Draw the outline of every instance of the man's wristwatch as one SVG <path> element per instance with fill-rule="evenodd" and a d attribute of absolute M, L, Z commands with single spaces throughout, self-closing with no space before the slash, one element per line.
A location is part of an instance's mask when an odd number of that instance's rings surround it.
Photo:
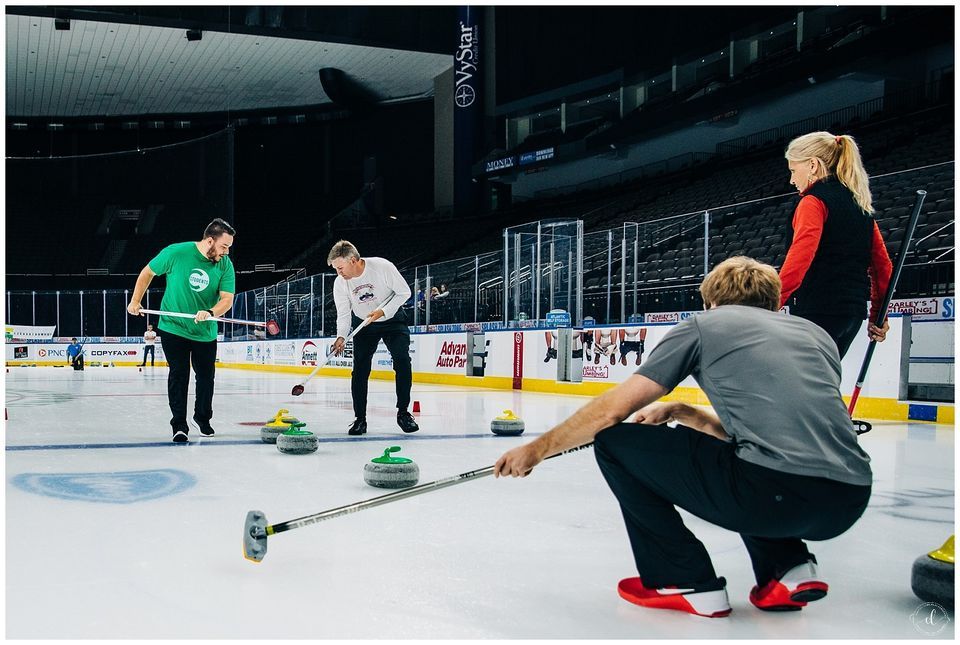
<path fill-rule="evenodd" d="M 212 316 L 210 317 L 215 317 L 215 315 L 212 309 L 207 309 L 204 311 L 206 311 Z"/>

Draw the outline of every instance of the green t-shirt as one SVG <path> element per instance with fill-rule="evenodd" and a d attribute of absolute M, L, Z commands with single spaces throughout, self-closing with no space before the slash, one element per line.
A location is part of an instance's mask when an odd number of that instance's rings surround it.
<path fill-rule="evenodd" d="M 156 275 L 165 274 L 167 283 L 161 306 L 164 311 L 195 314 L 199 311 L 212 308 L 220 299 L 220 292 L 235 293 L 235 271 L 229 256 L 224 256 L 217 262 L 212 262 L 197 249 L 195 241 L 169 245 L 147 264 Z M 159 317 L 158 329 L 192 340 L 205 342 L 217 340 L 217 322 L 195 323 L 192 319 L 163 316 Z"/>

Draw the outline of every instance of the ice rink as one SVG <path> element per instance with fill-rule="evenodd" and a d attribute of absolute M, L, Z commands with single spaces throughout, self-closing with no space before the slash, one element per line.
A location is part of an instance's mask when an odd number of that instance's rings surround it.
<path fill-rule="evenodd" d="M 413 398 L 421 403 L 420 432 L 406 436 L 396 427 L 393 382 L 371 381 L 368 435 L 350 438 L 345 432 L 353 418 L 348 378 L 317 377 L 300 398 L 289 395 L 300 375 L 218 369 L 212 438 L 202 438 L 194 427 L 188 445 L 171 444 L 165 368 L 89 367 L 83 372 L 47 367 L 12 367 L 6 377 L 6 637 L 13 639 L 335 638 L 402 639 L 895 638 L 954 638 L 954 623 L 930 625 L 910 587 L 911 563 L 954 533 L 954 430 L 944 425 L 877 422 L 861 442 L 874 461 L 874 493 L 866 514 L 846 535 L 810 546 L 831 589 L 828 597 L 792 614 L 763 613 L 746 600 L 754 580 L 740 537 L 685 514 L 688 524 L 710 551 L 718 574 L 726 577 L 733 613 L 728 619 L 710 619 L 634 606 L 617 596 L 617 581 L 636 574 L 619 510 L 588 449 L 543 463 L 526 480 L 485 478 L 269 537 L 269 552 L 259 565 L 242 558 L 242 528 L 247 511 L 257 509 L 273 524 L 385 494 L 363 482 L 363 465 L 394 444 L 420 465 L 420 484 L 493 464 L 503 451 L 551 428 L 586 401 L 579 397 L 414 384 Z M 321 438 L 318 452 L 302 456 L 285 455 L 259 439 L 259 426 L 285 407 Z M 496 437 L 489 432 L 490 419 L 509 407 L 527 421 L 523 437 Z"/>

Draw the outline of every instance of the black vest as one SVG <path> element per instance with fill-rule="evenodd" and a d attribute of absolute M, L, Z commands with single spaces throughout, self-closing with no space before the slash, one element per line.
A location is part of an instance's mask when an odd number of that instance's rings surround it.
<path fill-rule="evenodd" d="M 813 184 L 804 194 L 813 196 L 825 203 L 827 216 L 815 256 L 800 286 L 787 303 L 794 314 L 822 314 L 867 318 L 867 302 L 870 298 L 870 281 L 868 270 L 871 260 L 871 251 L 874 223 L 873 217 L 861 209 L 851 192 L 836 179 L 829 177 Z M 789 246 L 793 240 L 793 224 L 788 222 L 786 238 Z"/>

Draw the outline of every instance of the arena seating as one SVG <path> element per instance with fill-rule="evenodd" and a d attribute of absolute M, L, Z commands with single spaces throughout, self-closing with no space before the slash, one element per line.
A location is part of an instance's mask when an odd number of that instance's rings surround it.
<path fill-rule="evenodd" d="M 391 257 L 412 282 L 415 266 L 502 249 L 502 228 L 539 219 L 581 218 L 588 234 L 584 250 L 584 283 L 587 295 L 607 293 L 607 254 L 605 236 L 588 235 L 636 221 L 645 237 L 636 260 L 636 281 L 646 290 L 696 285 L 703 275 L 703 210 L 710 210 L 709 259 L 711 265 L 734 254 L 747 254 L 779 267 L 786 252 L 784 236 L 796 202 L 782 155 L 783 145 L 775 143 L 739 156 L 691 163 L 679 171 L 570 194 L 558 194 L 467 219 L 425 221 L 410 217 L 359 228 L 346 225 L 292 239 L 289 230 L 275 226 L 270 214 L 254 217 L 241 211 L 235 223 L 245 239 L 256 243 L 236 245 L 234 263 L 249 270 L 262 261 L 282 265 L 311 242 L 351 239 L 364 254 Z M 916 188 L 929 191 L 907 263 L 911 265 L 953 263 L 954 216 L 953 111 L 941 108 L 916 115 L 864 124 L 849 130 L 860 144 L 871 181 L 878 220 L 892 257 L 899 249 Z M 17 273 L 50 273 L 52 255 L 58 273 L 84 274 L 88 268 L 109 268 L 112 273 L 137 273 L 146 259 L 167 243 L 196 238 L 198 226 L 212 217 L 208 209 L 191 204 L 143 205 L 155 209 L 153 226 L 121 234 L 102 230 L 113 204 L 77 203 L 65 199 L 51 207 L 71 214 L 73 225 L 70 230 L 46 236 L 44 254 L 33 253 L 29 244 L 9 244 L 7 266 Z M 11 241 L 32 239 L 37 227 L 28 212 L 7 214 L 7 236 Z M 684 214 L 692 214 L 650 243 L 651 221 Z M 310 273 L 326 271 L 326 247 L 317 247 L 303 264 Z M 613 249 L 614 289 L 619 288 L 620 244 Z M 30 181 L 14 168 L 7 179 Z M 631 255 L 628 282 L 633 287 Z M 952 291 L 952 277 L 945 288 Z"/>
<path fill-rule="evenodd" d="M 785 236 L 798 197 L 789 183 L 781 145 L 743 157 L 711 162 L 676 173 L 573 195 L 562 195 L 515 206 L 506 213 L 460 222 L 384 227 L 380 230 L 341 231 L 343 236 L 357 240 L 368 254 L 392 254 L 411 275 L 414 265 L 502 249 L 502 227 L 539 219 L 578 217 L 585 221 L 584 276 L 585 298 L 605 297 L 608 286 L 607 235 L 590 235 L 599 231 L 622 229 L 624 222 L 636 222 L 643 238 L 637 258 L 637 284 L 641 289 L 657 291 L 699 284 L 703 274 L 703 210 L 710 210 L 709 262 L 711 266 L 731 255 L 745 254 L 779 267 L 787 254 Z M 882 123 L 854 130 L 869 172 L 876 215 L 892 258 L 897 255 L 916 190 L 922 188 L 928 191 L 907 263 L 912 266 L 953 261 L 954 242 L 952 117 L 943 112 Z M 619 236 L 612 250 L 612 291 L 619 291 L 620 249 Z M 424 248 L 420 239 L 437 239 L 434 228 L 447 230 L 446 243 Z M 659 235 L 649 222 L 683 214 Z M 632 253 L 628 258 L 628 288 L 633 289 Z M 931 285 L 915 284 L 912 292 L 921 296 Z M 952 277 L 943 289 L 952 293 Z"/>
<path fill-rule="evenodd" d="M 677 215 L 693 214 L 657 237 L 657 244 L 643 243 L 637 259 L 637 279 L 644 290 L 698 284 L 703 274 L 703 220 L 700 211 L 711 210 L 709 253 L 711 266 L 731 255 L 745 254 L 779 267 L 786 255 L 785 235 L 798 197 L 790 185 L 781 146 L 746 158 L 731 159 L 674 174 L 574 196 L 562 196 L 514 208 L 506 223 L 502 217 L 495 224 L 511 225 L 543 218 L 580 217 L 585 221 L 584 272 L 585 297 L 607 293 L 607 236 L 589 233 L 621 228 L 625 222 L 639 222 L 641 235 L 657 227 L 645 223 Z M 951 116 L 941 113 L 918 119 L 913 117 L 854 131 L 870 174 L 876 216 L 892 257 L 897 255 L 916 190 L 922 188 L 928 192 L 907 261 L 908 265 L 953 261 L 954 235 L 954 206 L 953 125 Z M 455 257 L 502 248 L 501 226 L 493 226 L 484 234 L 474 227 L 473 241 L 461 244 Z M 613 290 L 619 290 L 620 243 L 613 247 Z M 628 286 L 632 289 L 632 266 L 628 270 Z M 451 231 L 462 240 L 468 233 Z"/>

